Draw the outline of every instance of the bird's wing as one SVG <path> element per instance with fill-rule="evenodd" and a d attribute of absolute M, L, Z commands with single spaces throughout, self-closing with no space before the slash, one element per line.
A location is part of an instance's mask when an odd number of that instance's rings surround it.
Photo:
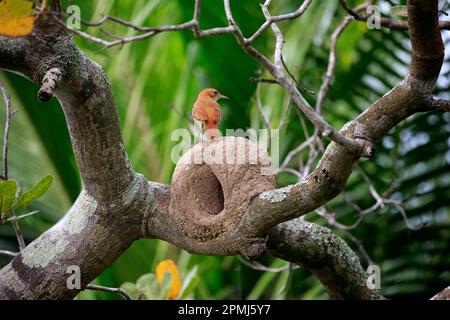
<path fill-rule="evenodd" d="M 214 103 L 210 103 L 208 106 L 207 111 L 208 109 L 208 119 L 214 122 L 214 123 L 218 123 L 219 122 L 221 118 L 221 114 L 220 105 L 216 102 L 214 100 Z"/>
<path fill-rule="evenodd" d="M 206 121 L 208 118 L 208 114 L 206 110 L 198 104 L 196 103 L 192 111 L 192 115 L 196 120 L 201 121 Z"/>

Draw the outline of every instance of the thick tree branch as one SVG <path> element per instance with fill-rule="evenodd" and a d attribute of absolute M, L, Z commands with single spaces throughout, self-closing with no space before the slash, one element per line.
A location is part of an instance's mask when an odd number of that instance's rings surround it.
<path fill-rule="evenodd" d="M 50 18 L 40 20 L 33 34 L 16 40 L 1 40 L 0 47 L 1 53 L 8 55 L 12 51 L 2 45 L 12 46 L 13 50 L 25 43 L 28 49 L 16 54 L 24 59 L 22 60 L 10 60 L 7 69 L 23 73 L 40 85 L 43 78 L 51 76 L 50 81 L 44 81 L 44 86 L 55 93 L 64 110 L 77 162 L 83 182 L 83 191 L 64 219 L 25 248 L 22 253 L 0 271 L 0 298 L 26 298 L 30 299 L 49 298 L 70 298 L 75 296 L 79 290 L 70 290 L 66 284 L 68 267 L 74 265 L 80 267 L 82 284 L 86 285 L 102 272 L 135 240 L 139 238 L 143 216 L 150 208 L 152 202 L 149 198 L 147 181 L 141 176 L 135 174 L 130 165 L 123 147 L 115 105 L 109 83 L 100 66 L 90 60 L 78 50 L 72 39 Z M 57 68 L 61 71 L 55 79 L 52 69 Z M 57 78 L 58 85 L 51 84 Z M 42 32 L 46 37 L 39 36 Z M 22 65 L 24 60 L 28 64 Z"/>
<path fill-rule="evenodd" d="M 450 112 L 450 101 L 441 99 L 433 99 L 433 100 L 429 109 L 429 111 L 435 111 Z"/>
<path fill-rule="evenodd" d="M 383 299 L 377 290 L 370 290 L 367 285 L 368 276 L 359 263 L 359 259 L 343 240 L 338 237 L 330 230 L 322 226 L 299 219 L 295 219 L 281 224 L 277 226 L 270 231 L 267 244 L 268 248 L 268 252 L 277 257 L 307 268 L 313 272 L 320 280 L 325 287 L 328 293 L 332 299 Z"/>
<path fill-rule="evenodd" d="M 430 300 L 450 300 L 450 285 L 443 290 L 431 298 Z"/>

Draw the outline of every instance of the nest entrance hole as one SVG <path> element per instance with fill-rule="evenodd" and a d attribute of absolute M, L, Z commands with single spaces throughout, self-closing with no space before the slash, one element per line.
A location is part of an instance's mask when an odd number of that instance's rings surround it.
<path fill-rule="evenodd" d="M 223 211 L 224 207 L 224 194 L 222 186 L 220 182 L 216 176 L 213 172 L 208 166 L 204 166 L 202 171 L 204 171 L 201 176 L 200 179 L 196 180 L 193 186 L 193 190 L 195 190 L 197 194 L 197 201 L 200 208 L 200 212 L 203 212 L 212 215 L 217 215 Z"/>

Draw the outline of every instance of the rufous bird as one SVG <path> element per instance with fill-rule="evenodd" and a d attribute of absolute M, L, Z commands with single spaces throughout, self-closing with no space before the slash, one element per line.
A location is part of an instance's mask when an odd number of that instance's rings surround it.
<path fill-rule="evenodd" d="M 228 99 L 228 97 L 224 96 L 217 90 L 213 88 L 206 88 L 200 92 L 196 101 L 193 107 L 192 114 L 193 118 L 201 123 L 202 131 L 205 130 L 205 133 L 209 141 L 211 141 L 219 137 L 218 123 L 221 118 L 221 107 L 216 100 L 223 98 L 224 99 Z"/>

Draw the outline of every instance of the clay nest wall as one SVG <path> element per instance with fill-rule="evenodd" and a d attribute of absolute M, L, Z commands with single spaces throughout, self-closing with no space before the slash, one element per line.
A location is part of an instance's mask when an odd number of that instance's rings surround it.
<path fill-rule="evenodd" d="M 223 254 L 230 254 L 242 253 L 249 256 L 260 253 L 261 248 L 245 249 L 245 241 L 241 241 L 241 245 L 236 243 L 246 236 L 245 226 L 241 223 L 244 216 L 253 214 L 249 210 L 249 205 L 253 198 L 262 192 L 273 189 L 275 185 L 274 175 L 270 174 L 271 163 L 270 158 L 265 150 L 260 149 L 256 144 L 249 140 L 241 137 L 224 137 L 213 141 L 198 143 L 182 156 L 177 165 L 172 178 L 169 214 L 173 216 L 178 228 L 185 236 L 193 241 L 206 244 L 212 241 L 220 241 L 225 248 Z"/>

